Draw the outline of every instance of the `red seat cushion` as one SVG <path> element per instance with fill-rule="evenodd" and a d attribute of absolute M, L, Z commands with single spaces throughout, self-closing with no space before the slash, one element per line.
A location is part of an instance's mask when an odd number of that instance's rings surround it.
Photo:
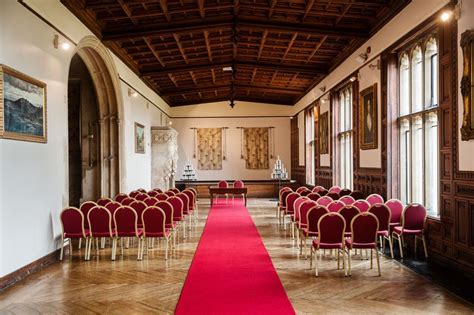
<path fill-rule="evenodd" d="M 83 236 L 83 234 L 81 233 L 64 233 L 64 237 L 67 238 L 82 238 Z M 90 234 L 89 230 L 87 229 L 85 229 L 85 234 L 87 238 Z"/>
<path fill-rule="evenodd" d="M 165 225 L 166 228 L 171 228 L 172 229 L 176 227 L 177 225 L 177 224 L 173 222 L 174 223 L 166 224 Z"/>
<path fill-rule="evenodd" d="M 185 218 L 181 216 L 179 217 L 173 217 L 173 221 L 183 221 L 184 219 Z"/>
<path fill-rule="evenodd" d="M 384 231 L 378 231 L 378 234 L 376 235 L 381 236 L 388 236 L 389 234 L 390 233 L 386 230 Z"/>
<path fill-rule="evenodd" d="M 375 242 L 367 243 L 353 243 L 351 238 L 346 238 L 345 242 L 347 247 L 351 248 L 368 249 L 376 248 L 376 244 Z"/>
<path fill-rule="evenodd" d="M 170 230 L 168 229 L 166 229 L 165 232 L 150 232 L 146 233 L 146 237 L 166 237 L 164 236 L 168 237 L 170 234 Z"/>
<path fill-rule="evenodd" d="M 310 231 L 309 232 L 307 228 L 303 228 L 303 235 L 308 236 L 318 236 L 318 232 Z"/>
<path fill-rule="evenodd" d="M 110 237 L 110 233 L 108 232 L 94 232 L 93 235 L 93 237 L 97 238 L 98 237 Z M 117 234 L 115 229 L 113 229 L 112 232 L 112 237 L 116 236 Z"/>
<path fill-rule="evenodd" d="M 342 249 L 343 247 L 343 243 L 320 243 L 318 239 L 315 240 L 314 239 L 312 244 L 314 248 L 327 249 Z"/>
<path fill-rule="evenodd" d="M 289 215 L 287 214 L 294 214 L 294 211 L 290 211 L 287 209 L 284 210 L 285 214 Z"/>
<path fill-rule="evenodd" d="M 403 229 L 403 234 L 411 235 L 420 235 L 422 234 L 422 230 L 415 230 Z M 394 228 L 394 232 L 399 235 L 401 235 L 402 233 L 402 226 L 397 226 L 395 227 Z"/>
<path fill-rule="evenodd" d="M 142 229 L 138 229 L 136 234 L 135 231 L 125 232 L 120 232 L 119 231 L 118 236 L 125 237 L 135 237 L 137 234 L 140 238 L 141 235 L 143 235 L 143 231 Z"/>
<path fill-rule="evenodd" d="M 299 222 L 299 225 L 300 229 L 303 229 L 307 227 L 307 224 L 305 223 Z"/>

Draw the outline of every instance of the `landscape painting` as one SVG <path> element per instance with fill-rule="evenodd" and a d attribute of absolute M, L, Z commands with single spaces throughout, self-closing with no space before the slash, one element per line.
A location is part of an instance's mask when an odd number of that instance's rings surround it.
<path fill-rule="evenodd" d="M 138 153 L 145 153 L 145 130 L 144 126 L 138 123 L 135 123 L 135 152 Z"/>
<path fill-rule="evenodd" d="M 46 128 L 46 84 L 17 71 L 0 64 L 0 117 L 4 116 L 0 124 L 0 128 L 4 138 L 44 143 L 47 141 Z"/>

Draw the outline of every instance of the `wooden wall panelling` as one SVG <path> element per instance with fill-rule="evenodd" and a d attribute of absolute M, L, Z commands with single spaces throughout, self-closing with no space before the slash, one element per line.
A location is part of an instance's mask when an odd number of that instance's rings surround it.
<path fill-rule="evenodd" d="M 295 115 L 291 121 L 291 178 L 297 181 L 300 185 L 304 185 L 306 181 L 305 170 L 306 172 L 305 166 L 299 166 L 299 142 L 298 119 Z"/>

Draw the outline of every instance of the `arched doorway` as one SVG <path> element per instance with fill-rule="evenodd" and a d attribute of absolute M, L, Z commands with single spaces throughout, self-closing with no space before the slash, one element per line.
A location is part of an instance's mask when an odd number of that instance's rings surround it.
<path fill-rule="evenodd" d="M 120 191 L 121 181 L 120 171 L 121 163 L 120 145 L 122 140 L 120 121 L 122 110 L 120 87 L 117 72 L 106 48 L 94 36 L 86 36 L 78 45 L 70 64 L 68 86 L 68 119 L 69 141 L 69 201 L 70 205 L 76 205 L 85 200 L 93 200 L 103 197 L 112 197 Z"/>

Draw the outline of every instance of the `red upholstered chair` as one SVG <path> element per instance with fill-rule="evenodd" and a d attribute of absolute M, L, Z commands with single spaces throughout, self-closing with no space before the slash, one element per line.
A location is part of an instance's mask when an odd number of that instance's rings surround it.
<path fill-rule="evenodd" d="M 346 188 L 342 189 L 339 193 L 340 196 L 343 197 L 341 196 L 346 196 L 350 195 L 352 191 L 349 189 Z"/>
<path fill-rule="evenodd" d="M 343 196 L 338 200 L 344 203 L 346 205 L 352 205 L 355 201 L 356 200 L 352 197 L 348 195 L 344 195 L 346 196 Z"/>
<path fill-rule="evenodd" d="M 146 190 L 142 188 L 137 189 L 137 191 L 141 193 L 146 193 Z"/>
<path fill-rule="evenodd" d="M 191 229 L 192 222 L 192 218 L 190 206 L 190 202 L 189 198 L 186 194 L 182 193 L 179 193 L 175 196 L 181 199 L 183 203 L 183 213 L 185 217 L 188 216 L 189 220 L 189 224 L 188 229 Z"/>
<path fill-rule="evenodd" d="M 389 242 L 391 256 L 393 259 L 393 252 L 391 236 L 390 229 L 390 220 L 391 214 L 390 210 L 386 205 L 378 203 L 370 207 L 369 212 L 373 214 L 377 217 L 379 223 L 378 234 L 379 240 L 382 247 L 382 252 L 385 252 L 385 240 L 388 240 Z"/>
<path fill-rule="evenodd" d="M 83 214 L 85 222 L 84 221 L 84 225 L 85 229 L 88 229 L 89 227 L 87 219 L 88 212 L 94 207 L 98 205 L 95 202 L 91 201 L 86 201 L 80 205 L 80 210 Z M 80 249 L 80 246 L 79 247 Z"/>
<path fill-rule="evenodd" d="M 277 219 L 278 217 L 281 224 L 282 212 L 283 214 L 286 208 L 286 198 L 289 194 L 293 192 L 290 188 L 286 187 L 281 190 L 280 189 L 279 198 L 279 203 L 277 209 Z"/>
<path fill-rule="evenodd" d="M 347 275 L 347 271 L 345 262 L 344 243 L 344 232 L 346 228 L 346 224 L 344 218 L 338 213 L 334 212 L 330 212 L 320 217 L 318 224 L 318 239 L 313 240 L 311 249 L 310 268 L 312 268 L 313 254 L 314 252 L 316 259 L 316 269 L 315 273 L 318 277 L 318 260 L 317 256 L 321 248 L 322 249 L 333 249 L 337 250 L 338 270 L 340 266 L 340 254 L 342 253 L 343 266 L 346 277 Z"/>
<path fill-rule="evenodd" d="M 135 196 L 135 198 L 136 200 L 143 201 L 148 198 L 148 195 L 145 193 L 141 193 Z"/>
<path fill-rule="evenodd" d="M 315 205 L 307 211 L 306 216 L 306 226 L 302 227 L 301 231 L 300 240 L 302 244 L 300 244 L 300 255 L 304 250 L 305 254 L 305 257 L 307 257 L 306 248 L 306 240 L 309 236 L 313 238 L 318 236 L 318 223 L 320 218 L 326 214 L 330 212 L 325 206 Z"/>
<path fill-rule="evenodd" d="M 342 188 L 336 185 L 334 186 L 333 186 L 329 189 L 329 193 L 335 193 L 339 194 L 341 192 Z"/>
<path fill-rule="evenodd" d="M 140 194 L 140 191 L 136 190 L 133 191 L 129 193 L 129 197 L 134 198 L 139 194 Z"/>
<path fill-rule="evenodd" d="M 340 197 L 338 193 L 334 192 L 329 192 L 325 195 L 328 197 L 332 198 L 334 200 L 338 200 Z"/>
<path fill-rule="evenodd" d="M 109 210 L 104 207 L 98 206 L 94 206 L 88 213 L 88 217 L 87 217 L 89 225 L 90 237 L 86 256 L 87 256 L 86 260 L 90 260 L 91 248 L 92 243 L 95 239 L 96 243 L 97 256 L 99 257 L 99 238 L 109 238 L 113 241 L 116 235 L 116 233 L 112 226 L 112 216 Z M 114 259 L 113 252 L 112 250 L 112 259 Z"/>
<path fill-rule="evenodd" d="M 366 199 L 367 202 L 371 205 L 380 204 L 378 203 L 383 204 L 384 202 L 384 201 L 383 197 L 377 194 L 370 194 Z"/>
<path fill-rule="evenodd" d="M 164 192 L 159 188 L 154 188 L 153 191 L 155 191 L 161 194 L 162 193 Z"/>
<path fill-rule="evenodd" d="M 228 188 L 229 186 L 228 182 L 224 180 L 220 180 L 222 181 L 219 181 L 217 186 L 220 188 Z M 218 203 L 218 200 L 220 195 L 217 194 L 216 197 L 216 203 Z M 226 204 L 228 201 L 228 194 L 225 194 L 226 200 Z"/>
<path fill-rule="evenodd" d="M 101 199 L 97 200 L 97 203 L 96 201 L 97 205 L 105 207 L 104 206 L 108 203 L 113 201 L 109 198 L 103 197 L 104 198 L 99 198 Z"/>
<path fill-rule="evenodd" d="M 401 216 L 404 209 L 404 207 L 401 201 L 397 199 L 391 199 L 387 201 L 386 201 L 385 205 L 389 208 L 391 212 L 390 231 L 390 233 L 393 229 L 393 227 L 401 225 Z"/>
<path fill-rule="evenodd" d="M 378 218 L 373 214 L 369 212 L 365 212 L 359 214 L 353 218 L 350 225 L 351 227 L 351 237 L 345 239 L 345 245 L 347 249 L 349 274 L 351 276 L 351 249 L 370 249 L 370 269 L 373 269 L 373 253 L 375 250 L 378 270 L 378 276 L 381 276 L 379 256 L 377 248 L 377 237 L 379 226 Z"/>
<path fill-rule="evenodd" d="M 175 196 L 175 193 L 172 191 L 169 190 L 163 193 L 166 194 L 168 197 Z"/>
<path fill-rule="evenodd" d="M 163 193 L 162 194 L 158 194 L 155 198 L 159 200 L 159 201 L 163 201 L 168 199 L 169 197 L 169 196 Z"/>
<path fill-rule="evenodd" d="M 62 228 L 61 241 L 61 245 L 60 260 L 64 259 L 63 258 L 64 244 L 64 240 L 70 239 L 69 245 L 71 256 L 72 254 L 72 239 L 77 239 L 81 240 L 84 238 L 86 241 L 86 252 L 85 256 L 87 259 L 87 251 L 89 239 L 89 230 L 84 228 L 85 222 L 83 213 L 78 209 L 74 207 L 68 207 L 63 210 L 60 215 L 61 224 Z"/>
<path fill-rule="evenodd" d="M 300 194 L 304 191 L 310 190 L 306 187 L 304 186 L 302 186 L 296 189 L 298 190 L 294 191 L 299 194 Z"/>
<path fill-rule="evenodd" d="M 188 197 L 189 201 L 189 208 L 192 215 L 195 223 L 197 222 L 197 213 L 198 209 L 196 199 L 196 195 L 195 197 L 194 192 L 188 189 L 186 189 L 181 192 L 183 193 Z"/>
<path fill-rule="evenodd" d="M 121 202 L 121 204 L 127 206 L 136 201 L 134 198 L 129 197 L 124 199 Z"/>
<path fill-rule="evenodd" d="M 299 194 L 302 196 L 306 196 L 312 193 L 312 191 L 310 190 L 304 190 Z"/>
<path fill-rule="evenodd" d="M 307 200 L 301 204 L 299 208 L 299 218 L 297 222 L 297 227 L 299 231 L 307 227 L 307 214 L 310 209 L 318 205 L 317 204 L 316 202 L 312 200 Z"/>
<path fill-rule="evenodd" d="M 174 188 L 169 189 L 174 192 L 176 194 L 180 193 L 180 190 L 178 188 L 174 187 Z"/>
<path fill-rule="evenodd" d="M 153 197 L 149 197 L 142 201 L 149 207 L 150 206 L 152 206 L 156 205 L 156 204 L 159 200 Z"/>
<path fill-rule="evenodd" d="M 297 198 L 298 199 L 300 196 L 301 195 L 295 192 L 287 195 L 286 200 L 286 207 L 284 211 L 283 218 L 283 222 L 284 230 L 286 230 L 286 217 L 291 217 L 294 213 L 294 204 Z"/>
<path fill-rule="evenodd" d="M 128 198 L 128 195 L 123 193 L 120 193 L 115 196 L 115 201 L 121 203 L 123 199 Z"/>
<path fill-rule="evenodd" d="M 398 239 L 401 258 L 403 259 L 403 254 L 404 236 L 414 236 L 415 240 L 415 256 L 416 254 L 417 244 L 417 240 L 420 239 L 422 240 L 424 249 L 425 256 L 427 259 L 428 255 L 424 232 L 424 228 L 427 215 L 426 209 L 420 204 L 409 204 L 405 209 L 402 214 L 402 225 L 394 227 L 392 234 L 392 239 Z"/>
<path fill-rule="evenodd" d="M 233 187 L 236 188 L 244 188 L 245 186 L 243 181 L 241 180 L 236 180 L 235 182 L 234 180 Z M 233 203 L 234 201 L 235 196 L 233 193 L 232 199 L 233 197 Z M 244 198 L 244 194 L 241 194 L 242 198 Z"/>
<path fill-rule="evenodd" d="M 330 212 L 339 212 L 339 210 L 346 206 L 344 203 L 338 200 L 335 200 L 331 202 L 327 207 Z"/>
<path fill-rule="evenodd" d="M 138 216 L 136 211 L 131 207 L 127 206 L 123 206 L 116 210 L 114 216 L 113 215 L 115 225 L 116 235 L 113 241 L 112 248 L 112 260 L 115 260 L 116 255 L 117 243 L 118 239 L 120 238 L 121 255 L 123 255 L 123 238 L 137 237 L 138 241 L 138 249 L 137 260 L 141 260 L 141 246 L 146 246 L 146 243 L 142 244 L 142 239 L 143 233 L 142 229 L 138 229 Z"/>
<path fill-rule="evenodd" d="M 321 196 L 326 196 L 329 192 L 329 191 L 325 189 L 323 190 L 318 191 L 318 194 Z"/>
<path fill-rule="evenodd" d="M 161 193 L 155 190 L 152 190 L 150 191 L 146 194 L 150 197 L 155 197 L 159 194 Z"/>
<path fill-rule="evenodd" d="M 327 190 L 322 186 L 316 186 L 312 189 L 312 193 L 313 192 L 319 193 L 319 191 Z"/>
<path fill-rule="evenodd" d="M 129 205 L 132 209 L 134 209 L 137 214 L 137 224 L 138 228 L 142 228 L 141 215 L 144 210 L 148 207 L 147 204 L 142 201 L 136 200 Z"/>
<path fill-rule="evenodd" d="M 166 228 L 166 213 L 159 207 L 153 206 L 146 209 L 142 214 L 143 230 L 144 244 L 142 247 L 140 258 L 142 259 L 144 254 L 148 252 L 147 239 L 162 238 L 166 240 L 165 256 L 165 260 L 169 259 L 168 258 L 168 251 L 171 243 L 170 242 L 171 233 L 169 228 Z"/>
<path fill-rule="evenodd" d="M 166 201 L 170 203 L 172 205 L 173 209 L 173 221 L 178 224 L 177 225 L 177 229 L 179 229 L 182 225 L 183 233 L 183 238 L 186 238 L 186 224 L 185 220 L 184 213 L 183 214 L 184 208 L 183 201 L 179 198 L 175 196 L 170 196 Z"/>
<path fill-rule="evenodd" d="M 365 200 L 361 199 L 357 200 L 353 203 L 353 206 L 357 207 L 360 211 L 361 212 L 367 212 L 371 205 Z"/>
<path fill-rule="evenodd" d="M 321 197 L 318 193 L 312 192 L 305 197 L 309 197 L 307 198 L 314 201 L 316 201 Z"/>
<path fill-rule="evenodd" d="M 333 199 L 330 197 L 327 196 L 323 196 L 317 200 L 318 205 L 319 205 L 327 207 L 332 201 L 333 203 Z"/>
<path fill-rule="evenodd" d="M 355 190 L 357 191 L 352 191 L 350 195 L 351 196 L 356 200 L 363 199 L 364 199 L 364 194 L 362 192 Z"/>
<path fill-rule="evenodd" d="M 300 218 L 300 206 L 305 202 L 310 200 L 308 198 L 304 196 L 301 196 L 295 200 L 294 205 L 294 212 L 291 216 L 291 227 L 292 231 L 291 233 L 293 237 L 296 235 L 298 237 L 295 232 L 297 229 L 297 225 Z"/>
<path fill-rule="evenodd" d="M 122 206 L 123 205 L 117 202 L 111 202 L 109 203 L 104 207 L 109 210 L 112 216 L 113 217 L 116 210 Z"/>
<path fill-rule="evenodd" d="M 173 238 L 173 245 L 177 244 L 176 243 L 176 239 L 177 223 L 174 222 L 173 217 L 174 217 L 173 212 L 173 207 L 169 202 L 165 201 L 160 201 L 154 206 L 160 208 L 165 214 L 166 218 L 165 223 L 165 227 L 170 230 Z"/>
<path fill-rule="evenodd" d="M 346 228 L 344 234 L 347 238 L 351 236 L 351 230 L 350 223 L 354 217 L 360 213 L 359 209 L 353 205 L 349 205 L 342 208 L 339 212 L 344 218 L 346 223 L 347 223 Z"/>

